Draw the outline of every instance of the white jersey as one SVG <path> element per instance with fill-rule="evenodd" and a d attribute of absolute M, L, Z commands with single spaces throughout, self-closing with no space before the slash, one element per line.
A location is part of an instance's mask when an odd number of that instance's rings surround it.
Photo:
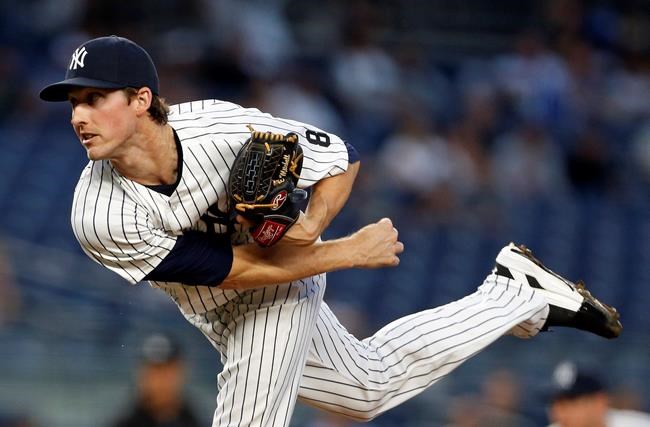
<path fill-rule="evenodd" d="M 203 100 L 171 106 L 169 122 L 181 140 L 183 160 L 178 187 L 170 197 L 121 176 L 108 161 L 91 161 L 84 170 L 75 191 L 72 213 L 72 227 L 85 252 L 93 259 L 134 284 L 140 281 L 160 263 L 174 246 L 177 236 L 189 229 L 222 233 L 227 230 L 215 220 L 226 216 L 227 208 L 226 188 L 231 165 L 237 153 L 250 134 L 249 125 L 256 130 L 298 134 L 304 157 L 299 187 L 306 188 L 326 177 L 342 173 L 347 169 L 348 157 L 346 146 L 340 138 L 316 128 L 294 121 L 275 118 L 256 109 L 244 108 L 231 103 L 215 100 Z"/>
<path fill-rule="evenodd" d="M 224 369 L 218 376 L 218 394 L 212 426 L 260 426 L 287 427 L 297 398 L 330 412 L 366 421 L 412 397 L 440 379 L 502 335 L 518 328 L 533 336 L 541 328 L 548 312 L 547 302 L 530 287 L 500 276 L 490 275 L 476 293 L 444 306 L 413 314 L 387 325 L 371 337 L 359 340 L 348 333 L 322 300 L 325 289 L 325 278 L 324 274 L 285 284 L 242 291 L 160 282 L 151 283 L 170 295 L 188 321 L 199 329 L 220 353 Z M 74 232 L 86 253 L 95 260 L 135 285 L 152 272 L 171 251 L 180 235 L 189 229 L 211 233 L 225 233 L 226 191 L 230 166 L 249 133 L 248 124 L 257 130 L 299 134 L 304 157 L 299 187 L 308 187 L 324 178 L 345 172 L 348 164 L 347 148 L 340 138 L 299 122 L 274 118 L 255 109 L 247 109 L 225 102 L 210 100 L 174 105 L 169 119 L 180 140 L 182 148 L 182 168 L 178 185 L 170 197 L 122 177 L 108 161 L 91 161 L 84 170 L 75 191 L 71 219 Z"/>

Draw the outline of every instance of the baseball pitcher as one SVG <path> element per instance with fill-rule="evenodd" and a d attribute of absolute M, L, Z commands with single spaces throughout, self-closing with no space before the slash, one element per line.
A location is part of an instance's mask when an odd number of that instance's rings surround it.
<path fill-rule="evenodd" d="M 527 338 L 553 326 L 575 327 L 612 339 L 622 330 L 616 311 L 595 299 L 580 283 L 576 285 L 547 269 L 524 246 L 507 245 L 496 256 L 496 266 L 476 292 L 458 301 L 398 319 L 366 339 L 359 340 L 345 330 L 323 300 L 327 271 L 354 267 L 373 268 L 397 266 L 403 247 L 390 220 L 383 219 L 343 238 L 324 242 L 318 238 L 346 202 L 360 165 L 358 153 L 340 138 L 308 124 L 277 118 L 254 109 L 212 99 L 167 106 L 160 96 L 156 68 L 146 51 L 130 40 L 110 35 L 88 41 L 74 51 L 64 80 L 45 87 L 39 94 L 44 101 L 69 101 L 72 109 L 71 124 L 89 159 L 76 186 L 71 216 L 73 231 L 87 256 L 134 284 L 145 281 L 169 295 L 189 322 L 198 328 L 220 354 L 224 367 L 218 378 L 218 394 L 212 426 L 288 426 L 297 397 L 324 410 L 359 420 L 370 419 L 416 395 L 506 333 Z"/>

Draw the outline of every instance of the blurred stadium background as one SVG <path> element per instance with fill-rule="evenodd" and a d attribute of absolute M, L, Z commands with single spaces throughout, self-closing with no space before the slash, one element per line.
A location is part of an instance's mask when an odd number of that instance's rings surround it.
<path fill-rule="evenodd" d="M 107 426 L 130 403 L 139 342 L 148 332 L 164 330 L 181 337 L 189 362 L 188 394 L 207 426 L 214 406 L 219 358 L 202 336 L 182 319 L 170 301 L 144 285 L 132 287 L 92 263 L 81 253 L 69 226 L 72 190 L 86 159 L 68 123 L 69 106 L 40 103 L 36 94 L 43 85 L 62 77 L 73 48 L 89 37 L 116 33 L 133 39 L 150 51 L 159 68 L 162 93 L 170 103 L 216 97 L 315 124 L 352 142 L 361 152 L 363 168 L 350 201 L 326 236 L 339 236 L 385 215 L 394 218 L 407 249 L 399 269 L 380 271 L 348 271 L 331 274 L 326 298 L 351 331 L 364 336 L 396 317 L 461 298 L 479 285 L 500 247 L 511 240 L 527 244 L 552 268 L 587 282 L 593 293 L 620 309 L 625 330 L 614 343 L 564 329 L 524 343 L 507 336 L 421 396 L 371 422 L 373 426 L 424 426 L 459 425 L 459 414 L 469 417 L 488 401 L 490 373 L 507 370 L 516 384 L 515 412 L 535 425 L 546 425 L 543 395 L 553 366 L 567 357 L 598 368 L 616 390 L 626 390 L 627 405 L 650 410 L 650 29 L 650 5 L 647 0 L 603 1 L 427 0 L 327 1 L 145 0 L 1 0 L 0 5 L 0 241 L 0 424 L 63 427 Z M 293 426 L 341 426 L 299 404 Z"/>

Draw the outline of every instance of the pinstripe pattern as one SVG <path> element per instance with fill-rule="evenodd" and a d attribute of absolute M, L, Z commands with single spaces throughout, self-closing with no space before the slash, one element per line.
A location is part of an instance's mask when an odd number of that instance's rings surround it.
<path fill-rule="evenodd" d="M 287 284 L 245 291 L 159 282 L 150 283 L 169 295 L 189 322 L 199 329 L 220 353 L 224 368 L 218 376 L 218 394 L 212 426 L 288 426 L 297 397 L 316 406 L 360 420 L 367 420 L 420 392 L 505 333 L 527 336 L 536 334 L 548 311 L 546 303 L 528 287 L 491 274 L 476 293 L 448 305 L 408 316 L 391 323 L 371 337 L 361 341 L 348 334 L 322 300 L 325 289 L 325 275 L 319 275 Z M 177 236 L 190 229 L 213 233 L 225 233 L 226 190 L 231 164 L 249 133 L 249 124 L 259 131 L 294 132 L 299 135 L 304 155 L 303 168 L 299 186 L 305 188 L 322 179 L 346 171 L 348 150 L 339 138 L 329 134 L 329 147 L 309 142 L 307 134 L 318 130 L 294 121 L 274 118 L 255 109 L 246 109 L 227 102 L 205 100 L 171 106 L 170 123 L 181 140 L 183 158 L 178 188 L 168 197 L 123 177 L 106 161 L 90 162 L 82 173 L 75 192 L 71 216 L 73 230 L 83 249 L 91 258 L 134 284 L 140 281 L 160 263 L 174 246 Z M 240 231 L 230 236 L 234 245 L 250 240 L 248 234 Z"/>
<path fill-rule="evenodd" d="M 300 378 L 324 291 L 324 277 L 320 276 L 316 279 L 273 288 L 251 291 L 251 303 L 246 305 L 243 312 L 241 304 L 228 318 L 231 332 L 227 337 L 228 342 L 224 369 L 218 379 L 220 390 L 212 426 L 287 425 L 294 407 Z"/>
<path fill-rule="evenodd" d="M 465 361 L 522 322 L 528 322 L 533 336 L 544 323 L 549 308 L 543 298 L 528 287 L 500 276 L 490 275 L 476 293 L 449 304 L 402 318 L 386 326 L 369 338 L 359 341 L 347 332 L 324 303 L 321 308 L 312 340 L 312 344 L 300 385 L 299 396 L 305 402 L 323 409 L 362 421 L 366 421 L 414 396 L 448 374 Z"/>
<path fill-rule="evenodd" d="M 201 219 L 209 212 L 227 212 L 226 188 L 231 164 L 250 132 L 246 125 L 251 125 L 257 130 L 299 134 L 304 157 L 299 187 L 306 188 L 323 178 L 344 172 L 347 168 L 347 150 L 341 139 L 328 133 L 330 145 L 326 147 L 310 143 L 304 138 L 308 130 L 319 130 L 294 121 L 275 118 L 256 109 L 246 109 L 231 103 L 214 100 L 204 100 L 172 106 L 168 121 L 180 137 L 183 153 L 180 183 L 170 198 L 119 175 L 108 161 L 90 162 L 83 172 L 75 191 L 71 220 L 73 229 L 84 250 L 92 259 L 117 273 L 131 283 L 137 283 L 156 267 L 174 246 L 177 236 L 189 229 L 222 233 L 227 231 L 227 227 Z M 241 242 L 248 237 L 239 235 Z"/>

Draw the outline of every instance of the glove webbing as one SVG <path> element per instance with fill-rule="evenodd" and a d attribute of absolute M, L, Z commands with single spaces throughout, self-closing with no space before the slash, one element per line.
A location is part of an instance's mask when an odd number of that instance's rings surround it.
<path fill-rule="evenodd" d="M 298 135 L 291 133 L 285 136 L 285 135 L 269 132 L 255 131 L 249 124 L 247 126 L 251 132 L 251 139 L 256 141 L 263 142 L 268 155 L 271 151 L 269 142 L 281 142 L 285 141 L 294 144 L 298 143 Z M 260 204 L 238 203 L 234 206 L 236 210 L 244 211 L 248 209 L 255 210 L 253 209 L 267 208 L 276 209 L 280 206 L 279 200 L 274 200 L 273 203 Z M 300 159 L 302 158 L 303 154 L 301 153 L 293 159 L 291 159 L 287 169 L 296 179 L 300 178 L 299 174 L 296 171 Z M 241 199 L 238 195 L 234 195 L 234 199 Z M 265 196 L 259 196 L 258 199 L 262 200 Z"/>

